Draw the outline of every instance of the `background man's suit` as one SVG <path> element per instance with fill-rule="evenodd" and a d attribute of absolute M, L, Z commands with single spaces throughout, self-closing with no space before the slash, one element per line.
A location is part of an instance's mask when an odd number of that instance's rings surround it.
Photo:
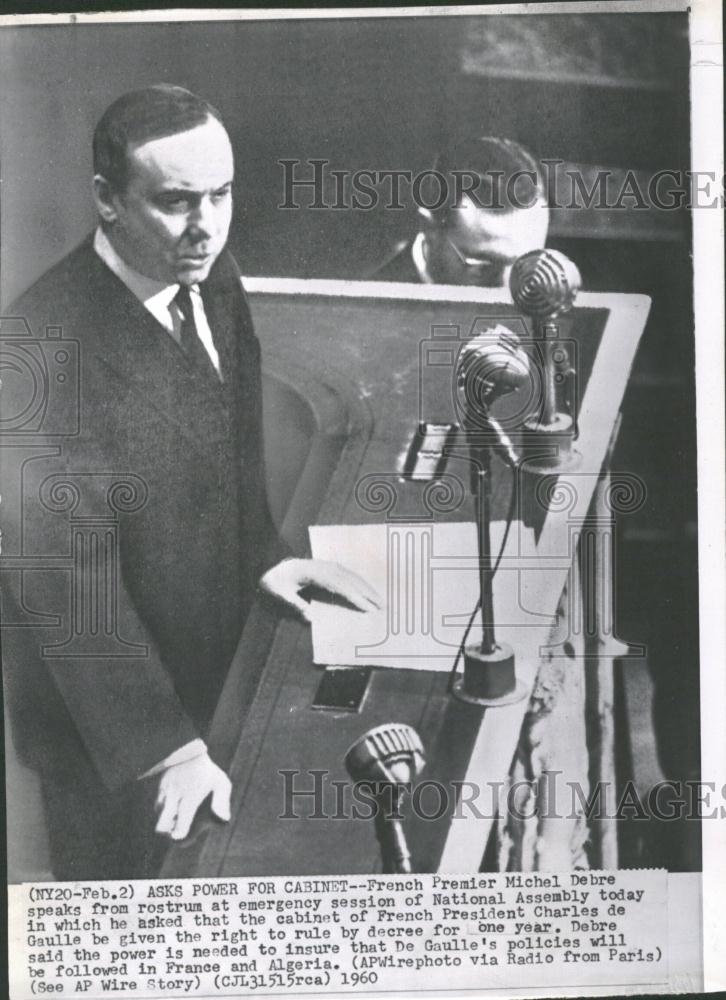
<path fill-rule="evenodd" d="M 421 283 L 421 276 L 415 266 L 412 254 L 413 239 L 401 244 L 397 244 L 387 258 L 371 275 L 369 280 L 375 280 L 414 283 Z"/>
<path fill-rule="evenodd" d="M 108 513 L 103 473 L 140 477 L 149 493 L 139 511 L 120 515 L 120 573 L 117 581 L 118 633 L 125 642 L 147 647 L 147 655 L 41 658 L 40 645 L 61 642 L 68 630 L 69 574 L 59 571 L 25 574 L 22 594 L 11 572 L 4 596 L 4 623 L 22 618 L 22 608 L 61 614 L 61 629 L 3 628 L 9 706 L 18 755 L 40 771 L 46 804 L 54 874 L 60 878 L 118 877 L 153 872 L 159 845 L 153 835 L 153 780 L 139 778 L 188 741 L 205 734 L 261 574 L 279 555 L 265 494 L 262 453 L 259 349 L 236 265 L 225 251 L 199 288 L 220 360 L 223 381 L 212 372 L 196 375 L 178 344 L 97 256 L 89 239 L 36 283 L 11 310 L 13 315 L 26 317 L 37 336 L 49 325 L 63 327 L 63 337 L 80 341 L 80 437 L 62 439 L 61 454 L 25 463 L 22 531 L 27 545 L 43 556 L 68 555 L 69 516 L 52 513 L 38 499 L 42 482 L 55 473 L 79 485 L 84 513 Z M 20 521 L 12 512 L 4 524 L 7 552 L 18 552 Z"/>

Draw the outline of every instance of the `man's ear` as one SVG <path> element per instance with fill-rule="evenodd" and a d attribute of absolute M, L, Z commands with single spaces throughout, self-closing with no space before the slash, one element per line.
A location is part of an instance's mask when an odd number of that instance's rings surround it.
<path fill-rule="evenodd" d="M 116 203 L 116 199 L 112 187 L 103 175 L 97 173 L 93 178 L 93 197 L 99 215 L 104 222 L 111 223 L 117 220 L 118 214 Z"/>

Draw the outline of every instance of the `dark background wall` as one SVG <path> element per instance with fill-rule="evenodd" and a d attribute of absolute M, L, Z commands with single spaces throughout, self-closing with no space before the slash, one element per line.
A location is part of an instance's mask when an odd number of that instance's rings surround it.
<path fill-rule="evenodd" d="M 114 97 L 132 88 L 159 81 L 173 82 L 199 92 L 221 109 L 237 154 L 237 217 L 231 241 L 243 267 L 256 273 L 307 274 L 336 259 L 349 274 L 355 273 L 358 259 L 375 242 L 366 213 L 278 212 L 283 190 L 279 157 L 323 157 L 342 168 L 397 166 L 414 158 L 426 163 L 430 117 L 439 120 L 441 61 L 434 24 L 374 21 L 170 24 L 28 28 L 2 32 L 3 68 L 3 286 L 10 297 L 92 227 L 90 139 L 95 121 Z"/>
<path fill-rule="evenodd" d="M 114 98 L 131 88 L 159 81 L 173 82 L 197 91 L 219 107 L 229 128 L 238 160 L 237 211 L 231 243 L 245 273 L 357 277 L 371 271 L 390 242 L 410 225 L 409 213 L 398 211 L 280 211 L 284 180 L 280 158 L 326 158 L 333 169 L 427 169 L 436 151 L 458 133 L 504 134 L 524 142 L 536 155 L 624 168 L 679 167 L 688 161 L 686 15 L 631 15 L 384 18 L 271 22 L 151 23 L 143 25 L 69 25 L 4 29 L 0 37 L 1 65 L 0 138 L 2 142 L 2 288 L 6 302 L 85 234 L 92 226 L 90 139 L 95 121 Z M 632 212 L 627 219 L 637 228 L 642 220 Z M 575 216 L 585 239 L 592 236 Z"/>

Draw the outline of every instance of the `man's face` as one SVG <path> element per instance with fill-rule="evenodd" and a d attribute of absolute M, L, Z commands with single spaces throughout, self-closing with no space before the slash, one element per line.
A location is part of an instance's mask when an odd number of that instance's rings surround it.
<path fill-rule="evenodd" d="M 510 271 L 515 260 L 522 254 L 545 247 L 548 225 L 548 207 L 543 203 L 507 211 L 483 209 L 465 196 L 460 205 L 449 210 L 444 227 L 439 229 L 430 241 L 432 249 L 431 269 L 436 281 L 490 287 L 502 287 L 508 284 Z"/>
<path fill-rule="evenodd" d="M 109 193 L 104 200 L 112 213 L 108 235 L 116 250 L 129 266 L 148 277 L 164 282 L 190 285 L 204 280 L 227 241 L 232 209 L 233 154 L 227 132 L 216 119 L 210 118 L 203 124 L 188 131 L 131 146 L 128 151 L 129 178 L 125 191 Z"/>

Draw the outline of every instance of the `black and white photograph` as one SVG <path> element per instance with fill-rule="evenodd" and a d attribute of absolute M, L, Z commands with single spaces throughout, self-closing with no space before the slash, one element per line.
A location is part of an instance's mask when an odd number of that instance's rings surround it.
<path fill-rule="evenodd" d="M 4 16 L 0 24 L 1 255 L 0 288 L 0 577 L 10 935 L 18 954 L 12 996 L 194 996 L 437 989 L 618 992 L 704 990 L 702 882 L 726 787 L 704 737 L 723 715 L 723 381 L 723 277 L 712 277 L 723 249 L 698 243 L 723 225 L 723 150 L 709 141 L 719 133 L 721 72 L 716 3 L 681 2 L 278 11 L 153 11 Z"/>

